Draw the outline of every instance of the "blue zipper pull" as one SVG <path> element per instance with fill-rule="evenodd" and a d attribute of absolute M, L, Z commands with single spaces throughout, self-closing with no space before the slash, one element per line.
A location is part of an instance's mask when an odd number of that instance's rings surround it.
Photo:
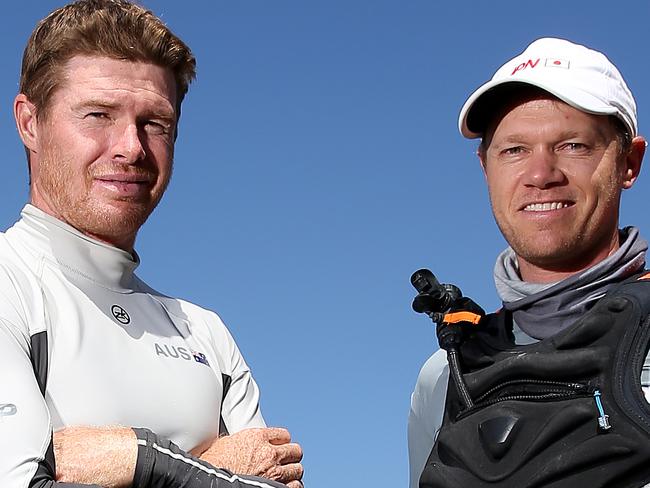
<path fill-rule="evenodd" d="M 600 430 L 605 431 L 611 428 L 611 424 L 609 422 L 609 416 L 605 414 L 602 406 L 601 399 L 601 392 L 597 388 L 594 392 L 594 397 L 599 414 L 598 420 L 599 428 Z"/>

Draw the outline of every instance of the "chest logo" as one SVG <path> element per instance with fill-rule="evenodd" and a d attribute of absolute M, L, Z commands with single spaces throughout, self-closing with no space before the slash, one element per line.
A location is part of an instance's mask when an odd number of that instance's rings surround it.
<path fill-rule="evenodd" d="M 210 366 L 208 359 L 204 353 L 182 347 L 170 346 L 165 344 L 161 345 L 157 343 L 154 343 L 155 351 L 158 356 L 167 357 L 177 359 L 182 359 L 188 361 L 194 360 L 194 361 L 205 365 Z"/>
<path fill-rule="evenodd" d="M 127 313 L 125 309 L 118 305 L 112 305 L 111 310 L 112 314 L 117 321 L 122 324 L 126 325 L 130 323 L 130 317 L 128 313 Z"/>
<path fill-rule="evenodd" d="M 209 363 L 206 356 L 202 353 L 193 350 L 191 351 L 195 361 L 206 365 L 209 366 Z"/>
<path fill-rule="evenodd" d="M 0 404 L 0 420 L 2 420 L 2 417 L 6 417 L 14 415 L 17 413 L 17 409 L 15 405 L 13 404 Z"/>

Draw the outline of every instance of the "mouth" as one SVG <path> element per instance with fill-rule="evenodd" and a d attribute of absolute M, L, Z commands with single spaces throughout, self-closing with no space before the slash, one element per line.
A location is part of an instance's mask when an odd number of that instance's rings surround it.
<path fill-rule="evenodd" d="M 104 192 L 108 192 L 120 199 L 127 198 L 142 198 L 148 194 L 150 188 L 154 183 L 154 178 L 147 175 L 137 174 L 107 174 L 103 175 L 95 175 L 94 180 L 98 188 L 102 188 Z"/>
<path fill-rule="evenodd" d="M 546 212 L 560 210 L 574 205 L 574 203 L 569 201 L 552 201 L 548 202 L 541 202 L 531 203 L 527 204 L 521 208 L 522 211 L 529 212 Z"/>
<path fill-rule="evenodd" d="M 127 184 L 131 183 L 138 184 L 145 184 L 150 182 L 151 178 L 145 175 L 131 174 L 109 174 L 105 175 L 94 176 L 96 180 L 104 182 L 117 183 L 123 183 Z"/>

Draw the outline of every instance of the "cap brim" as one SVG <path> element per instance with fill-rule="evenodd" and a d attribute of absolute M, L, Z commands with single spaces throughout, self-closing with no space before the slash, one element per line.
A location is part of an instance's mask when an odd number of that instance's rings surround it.
<path fill-rule="evenodd" d="M 513 79 L 491 80 L 480 87 L 470 96 L 461 109 L 458 123 L 461 134 L 466 138 L 473 139 L 482 137 L 491 119 L 503 105 L 505 97 L 512 96 L 514 91 L 528 87 L 535 87 L 543 90 L 572 106 L 584 112 L 600 115 L 617 115 L 618 111 L 613 107 L 607 105 L 601 100 L 581 90 L 569 86 L 564 88 L 560 91 L 551 87 L 550 83 L 544 83 L 544 80 L 538 79 L 533 81 L 521 78 Z"/>

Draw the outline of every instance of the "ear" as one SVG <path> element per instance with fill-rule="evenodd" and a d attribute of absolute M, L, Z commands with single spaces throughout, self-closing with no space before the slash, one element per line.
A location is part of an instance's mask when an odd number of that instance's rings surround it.
<path fill-rule="evenodd" d="M 646 140 L 642 136 L 637 136 L 632 140 L 630 150 L 626 156 L 625 161 L 625 171 L 623 176 L 622 189 L 628 189 L 632 187 L 640 173 L 643 158 L 647 144 Z"/>
<path fill-rule="evenodd" d="M 14 116 L 18 132 L 21 139 L 26 148 L 31 152 L 37 152 L 39 144 L 38 141 L 38 123 L 36 115 L 37 111 L 35 105 L 29 101 L 27 97 L 22 93 L 17 95 L 14 101 Z"/>
<path fill-rule="evenodd" d="M 481 167 L 483 171 L 484 177 L 488 178 L 487 177 L 486 166 L 486 152 L 484 148 L 483 149 L 482 144 L 477 148 L 476 154 L 480 162 Z"/>

